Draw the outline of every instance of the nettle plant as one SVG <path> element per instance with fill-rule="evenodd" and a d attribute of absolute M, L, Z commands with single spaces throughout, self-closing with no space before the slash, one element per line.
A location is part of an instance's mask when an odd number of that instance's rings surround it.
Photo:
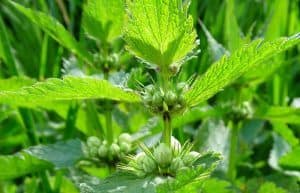
<path fill-rule="evenodd" d="M 63 116 L 69 107 L 70 103 L 75 100 L 85 100 L 88 108 L 97 114 L 97 105 L 104 109 L 106 126 L 102 131 L 90 131 L 95 134 L 88 137 L 86 141 L 72 140 L 46 146 L 34 146 L 19 154 L 5 159 L 23 164 L 20 174 L 9 172 L 8 179 L 30 172 L 48 169 L 54 166 L 58 169 L 62 168 L 71 167 L 69 175 L 78 185 L 82 192 L 120 192 L 124 193 L 143 192 L 198 192 L 201 185 L 212 173 L 221 159 L 221 154 L 213 152 L 199 152 L 193 151 L 193 145 L 189 141 L 182 144 L 172 136 L 172 120 L 208 99 L 241 76 L 271 58 L 300 42 L 300 33 L 290 37 L 267 41 L 257 39 L 215 62 L 210 67 L 203 75 L 181 82 L 178 77 L 187 61 L 199 54 L 197 35 L 192 17 L 188 13 L 190 1 L 174 0 L 129 0 L 125 2 L 118 0 L 111 1 L 103 0 L 89 0 L 84 7 L 82 27 L 88 37 L 95 40 L 96 47 L 93 54 L 86 50 L 83 45 L 75 40 L 57 21 L 42 13 L 28 9 L 16 4 L 14 6 L 59 43 L 73 53 L 77 58 L 79 63 L 90 65 L 94 71 L 98 72 L 98 76 L 83 76 L 65 75 L 63 79 L 53 78 L 27 86 L 9 91 L 1 91 L 0 96 L 1 103 L 32 108 L 39 107 L 54 111 Z M 121 103 L 137 103 L 143 106 L 154 115 L 159 115 L 164 122 L 160 141 L 154 145 L 148 145 L 132 135 L 125 133 L 116 134 L 113 127 L 112 110 Z M 128 53 L 123 51 L 123 42 L 117 39 L 122 34 L 125 41 L 126 50 L 141 61 L 145 68 L 155 72 L 150 85 L 141 83 L 139 89 L 128 88 L 126 84 L 117 85 L 110 80 L 114 73 L 122 69 L 121 58 Z M 85 175 L 74 177 L 74 166 L 79 159 L 91 162 L 99 166 L 109 165 L 112 175 L 105 179 L 98 181 L 86 179 Z M 116 51 L 114 45 L 120 45 Z M 94 119 L 98 119 L 96 114 Z"/>

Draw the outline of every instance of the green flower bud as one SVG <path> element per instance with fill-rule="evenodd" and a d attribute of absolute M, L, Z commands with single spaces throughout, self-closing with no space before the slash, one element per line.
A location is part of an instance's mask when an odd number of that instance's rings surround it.
<path fill-rule="evenodd" d="M 132 139 L 131 135 L 127 133 L 124 133 L 120 135 L 118 139 L 119 141 L 119 143 L 123 143 L 123 142 L 131 144 L 129 143 L 132 143 Z"/>
<path fill-rule="evenodd" d="M 101 143 L 104 145 L 108 145 L 108 144 L 107 140 L 105 140 Z"/>
<path fill-rule="evenodd" d="M 154 85 L 151 84 L 151 85 L 146 86 L 145 89 L 145 93 L 149 93 L 147 94 L 152 95 L 155 93 L 155 89 Z"/>
<path fill-rule="evenodd" d="M 168 105 L 174 105 L 176 103 L 177 97 L 175 93 L 171 91 L 168 91 L 165 95 L 165 100 Z"/>
<path fill-rule="evenodd" d="M 92 146 L 94 147 L 89 147 L 89 156 L 93 158 L 96 157 L 97 157 L 98 153 L 98 147 Z"/>
<path fill-rule="evenodd" d="M 183 160 L 179 157 L 177 157 L 173 159 L 171 164 L 170 166 L 170 170 L 175 173 L 181 168 L 185 166 L 184 165 Z"/>
<path fill-rule="evenodd" d="M 190 152 L 186 155 L 183 157 L 183 161 L 186 166 L 191 166 L 198 158 L 199 160 L 200 154 L 198 152 L 192 151 Z"/>
<path fill-rule="evenodd" d="M 130 152 L 131 148 L 131 145 L 129 143 L 125 142 L 121 142 L 120 145 L 120 150 L 125 153 L 126 153 Z"/>
<path fill-rule="evenodd" d="M 98 147 L 102 144 L 101 143 L 100 139 L 94 136 L 92 136 L 88 138 L 87 141 L 87 145 L 89 148 L 94 147 Z"/>
<path fill-rule="evenodd" d="M 128 165 L 136 170 L 143 170 L 143 166 L 142 168 L 144 157 L 145 159 L 146 155 L 144 152 L 141 152 L 137 154 L 134 158 L 134 160 L 130 161 Z"/>
<path fill-rule="evenodd" d="M 135 161 L 139 167 L 142 167 L 143 161 L 145 158 L 146 157 L 148 156 L 143 152 L 138 153 L 135 157 Z"/>
<path fill-rule="evenodd" d="M 154 149 L 154 154 L 153 152 L 154 157 L 158 164 L 162 167 L 167 167 L 171 162 L 173 157 L 172 156 L 172 150 L 164 143 L 160 143 L 162 144 L 158 144 L 160 145 Z"/>
<path fill-rule="evenodd" d="M 120 153 L 120 147 L 115 143 L 113 143 L 112 145 L 111 143 L 110 150 L 111 155 L 116 156 Z"/>
<path fill-rule="evenodd" d="M 143 96 L 143 102 L 147 105 L 151 105 L 152 103 L 152 95 L 147 94 Z"/>
<path fill-rule="evenodd" d="M 143 169 L 146 173 L 151 173 L 155 170 L 157 166 L 154 160 L 147 156 L 146 155 L 142 161 L 142 165 Z"/>
<path fill-rule="evenodd" d="M 161 106 L 163 102 L 163 98 L 160 92 L 156 93 L 155 93 L 152 98 L 153 105 L 160 106 Z"/>
<path fill-rule="evenodd" d="M 108 145 L 104 145 L 102 144 L 98 149 L 98 156 L 102 158 L 103 158 L 107 157 L 108 153 L 108 149 L 109 150 L 107 146 Z"/>
<path fill-rule="evenodd" d="M 175 157 L 180 154 L 181 150 L 181 145 L 179 141 L 175 138 L 172 136 L 171 141 L 171 147 L 173 151 L 173 153 Z"/>

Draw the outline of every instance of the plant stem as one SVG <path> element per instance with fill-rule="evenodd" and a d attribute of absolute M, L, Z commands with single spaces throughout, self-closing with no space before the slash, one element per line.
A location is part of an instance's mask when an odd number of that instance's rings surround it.
<path fill-rule="evenodd" d="M 239 124 L 240 126 L 239 121 L 238 123 L 234 123 L 231 130 L 230 140 L 230 144 L 229 161 L 228 170 L 227 175 L 229 179 L 233 182 L 235 180 L 236 174 L 236 157 L 238 142 L 238 138 Z"/>
<path fill-rule="evenodd" d="M 105 110 L 106 126 L 106 137 L 109 144 L 113 144 L 114 134 L 112 126 L 112 115 L 111 102 L 109 101 L 105 101 L 106 111 Z M 104 73 L 104 77 L 107 81 L 109 77 L 109 72 L 107 71 L 105 71 Z"/>
<path fill-rule="evenodd" d="M 106 134 L 107 140 L 109 144 L 112 144 L 114 138 L 114 134 L 112 126 L 112 114 L 111 109 L 107 109 L 105 113 L 106 123 Z M 108 106 L 107 104 L 106 106 Z"/>
<path fill-rule="evenodd" d="M 163 133 L 162 140 L 166 145 L 171 146 L 171 142 L 172 130 L 171 121 L 171 117 L 169 113 L 165 113 L 163 114 L 164 128 Z"/>

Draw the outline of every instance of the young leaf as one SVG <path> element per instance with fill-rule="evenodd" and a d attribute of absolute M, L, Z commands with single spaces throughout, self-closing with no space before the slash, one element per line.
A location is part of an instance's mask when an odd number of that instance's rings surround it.
<path fill-rule="evenodd" d="M 281 38 L 271 41 L 264 41 L 260 39 L 254 41 L 248 45 L 246 45 L 232 54 L 231 56 L 225 56 L 220 60 L 212 65 L 206 72 L 203 76 L 197 78 L 193 84 L 190 89 L 185 95 L 188 105 L 194 106 L 208 99 L 218 92 L 223 88 L 241 76 L 241 75 L 274 56 L 278 54 L 299 43 L 300 43 L 300 33 L 287 38 Z"/>
<path fill-rule="evenodd" d="M 82 23 L 83 27 L 87 33 L 89 35 L 98 40 L 100 40 L 105 43 L 107 42 L 111 42 L 115 39 L 121 35 L 121 31 L 122 29 L 125 16 L 125 8 L 123 0 L 114 0 L 110 1 L 106 0 L 89 0 L 84 6 L 83 19 Z"/>
<path fill-rule="evenodd" d="M 48 169 L 52 167 L 50 163 L 40 160 L 26 153 L 18 153 L 18 154 L 6 156 L 0 156 L 0 180 L 5 180 L 12 179 L 25 175 L 36 172 L 42 171 L 46 169 Z"/>
<path fill-rule="evenodd" d="M 76 55 L 81 59 L 90 64 L 93 64 L 93 58 L 91 54 L 84 49 L 80 43 L 76 41 L 70 33 L 56 20 L 50 16 L 49 16 L 44 13 L 27 8 L 24 7 L 16 3 L 11 3 L 30 20 L 34 23 L 60 44 L 65 47 Z"/>
<path fill-rule="evenodd" d="M 121 88 L 115 86 L 109 83 L 108 81 L 95 78 L 87 77 L 81 77 L 67 76 L 63 79 L 59 79 L 53 78 L 49 79 L 44 82 L 40 82 L 33 85 L 29 87 L 25 87 L 15 91 L 6 91 L 0 92 L 0 103 L 3 103 L 15 105 L 26 105 L 39 106 L 37 105 L 53 101 L 81 100 L 86 99 L 109 99 L 118 101 L 131 102 L 140 102 L 140 96 L 132 91 L 127 91 Z"/>
<path fill-rule="evenodd" d="M 160 66 L 179 65 L 185 60 L 187 55 L 197 46 L 196 39 L 197 35 L 193 27 L 193 18 L 187 14 L 188 7 L 188 3 L 184 4 L 181 0 L 127 0 L 128 10 L 128 22 L 126 26 L 124 37 L 128 45 L 128 48 L 134 55 L 148 63 Z"/>

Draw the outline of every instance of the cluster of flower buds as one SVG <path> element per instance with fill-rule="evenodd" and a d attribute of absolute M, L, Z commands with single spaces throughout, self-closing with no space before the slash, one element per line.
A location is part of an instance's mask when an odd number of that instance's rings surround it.
<path fill-rule="evenodd" d="M 195 162 L 200 158 L 200 153 L 193 151 L 191 151 L 192 145 L 186 142 L 183 146 L 174 138 L 172 138 L 172 144 L 169 148 L 165 143 L 161 143 L 152 149 L 148 149 L 147 147 L 143 145 L 141 146 L 144 151 L 139 153 L 133 157 L 129 157 L 129 161 L 128 165 L 121 165 L 120 168 L 126 171 L 128 171 L 140 177 L 151 175 L 170 176 L 172 177 L 176 176 L 177 172 L 194 166 Z"/>
<path fill-rule="evenodd" d="M 101 55 L 98 54 L 94 56 L 95 63 L 99 65 L 102 69 L 111 68 L 117 67 L 119 64 L 119 54 L 115 53 L 113 53 L 105 57 Z"/>
<path fill-rule="evenodd" d="M 166 91 L 159 87 L 155 87 L 154 85 L 149 85 L 145 87 L 143 95 L 143 99 L 144 103 L 148 109 L 155 113 L 162 113 L 160 114 L 166 113 L 166 112 L 171 114 L 176 112 L 180 112 L 185 109 L 186 106 L 185 101 L 183 96 L 186 91 L 187 91 L 188 87 L 189 86 L 185 83 L 178 83 L 175 89 L 171 89 Z"/>
<path fill-rule="evenodd" d="M 253 117 L 254 111 L 252 106 L 249 101 L 248 103 L 247 101 L 245 102 L 244 102 L 239 105 L 235 105 L 231 103 L 229 103 L 225 104 L 223 108 L 230 108 L 229 115 L 226 116 L 231 120 L 232 120 L 236 121 L 245 119 Z"/>
<path fill-rule="evenodd" d="M 83 145 L 83 149 L 85 156 L 91 159 L 96 161 L 100 160 L 105 161 L 116 161 L 121 159 L 128 155 L 133 149 L 132 138 L 130 134 L 124 133 L 119 136 L 114 142 L 110 144 L 105 140 L 101 141 L 98 137 L 92 136 L 88 138 L 86 143 Z"/>

